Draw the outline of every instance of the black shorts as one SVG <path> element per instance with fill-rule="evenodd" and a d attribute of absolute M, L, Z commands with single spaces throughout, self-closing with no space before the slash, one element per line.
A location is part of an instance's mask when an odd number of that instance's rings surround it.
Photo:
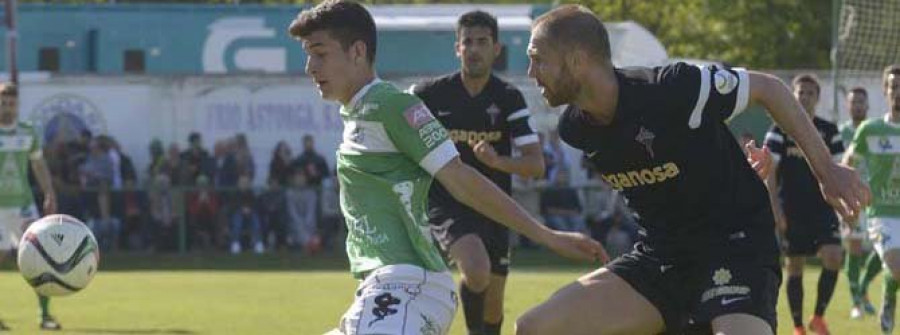
<path fill-rule="evenodd" d="M 781 273 L 776 256 L 763 258 L 758 255 L 744 253 L 737 255 L 726 252 L 712 252 L 701 258 L 676 261 L 672 258 L 661 259 L 643 251 L 638 245 L 635 250 L 618 258 L 605 267 L 622 278 L 640 294 L 651 302 L 663 317 L 666 327 L 664 334 L 711 334 L 711 321 L 718 316 L 739 313 L 749 314 L 762 318 L 772 327 L 773 333 L 777 332 L 776 306 L 781 277 Z"/>
<path fill-rule="evenodd" d="M 809 215 L 797 214 L 786 212 L 787 228 L 784 244 L 784 248 L 788 256 L 814 256 L 823 245 L 840 244 L 841 240 L 839 221 L 837 217 L 834 213 L 830 211 L 820 215 Z"/>
<path fill-rule="evenodd" d="M 487 251 L 491 266 L 491 273 L 498 275 L 505 276 L 509 274 L 510 255 L 509 241 L 510 237 L 508 228 L 485 217 L 467 208 L 459 208 L 452 210 L 431 210 L 429 217 L 433 235 L 445 252 L 459 238 L 468 234 L 475 234 L 480 237 Z"/>

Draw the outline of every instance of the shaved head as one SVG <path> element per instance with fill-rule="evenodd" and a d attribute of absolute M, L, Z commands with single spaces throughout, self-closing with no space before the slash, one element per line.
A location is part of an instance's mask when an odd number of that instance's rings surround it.
<path fill-rule="evenodd" d="M 557 8 L 538 17 L 534 22 L 532 30 L 532 35 L 539 35 L 551 43 L 553 47 L 559 50 L 571 50 L 575 48 L 585 51 L 592 59 L 602 62 L 611 62 L 610 44 L 607 30 L 600 19 L 586 7 L 579 5 L 565 5 Z"/>

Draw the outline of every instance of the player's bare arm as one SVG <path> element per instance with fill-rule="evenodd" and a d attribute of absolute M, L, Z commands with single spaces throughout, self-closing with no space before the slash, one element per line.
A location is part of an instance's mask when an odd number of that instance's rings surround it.
<path fill-rule="evenodd" d="M 35 177 L 36 178 L 44 196 L 43 213 L 45 215 L 55 214 L 57 207 L 56 195 L 52 185 L 52 179 L 42 154 L 30 157 L 31 167 Z"/>
<path fill-rule="evenodd" d="M 492 146 L 486 141 L 479 141 L 473 147 L 473 151 L 475 155 L 480 161 L 493 168 L 500 171 L 525 177 L 537 178 L 544 174 L 544 167 L 543 154 L 539 143 L 532 143 L 518 147 L 522 154 L 518 157 L 504 156 L 498 155 Z"/>
<path fill-rule="evenodd" d="M 820 137 L 813 124 L 804 112 L 802 107 L 781 80 L 771 75 L 755 72 L 750 72 L 750 98 L 752 102 L 759 103 L 766 108 L 770 115 L 781 128 L 796 141 L 803 151 L 814 173 L 818 179 L 825 199 L 844 218 L 854 217 L 869 202 L 870 194 L 868 187 L 861 182 L 859 177 L 855 170 L 847 166 L 835 163 L 828 149 Z"/>
<path fill-rule="evenodd" d="M 435 176 L 450 193 L 459 201 L 471 207 L 492 219 L 524 235 L 534 241 L 548 247 L 561 255 L 571 258 L 591 261 L 599 258 L 603 262 L 607 261 L 608 257 L 599 242 L 593 240 L 582 234 L 554 231 L 542 225 L 496 186 L 475 170 L 462 162 L 459 158 L 455 158 L 438 171 Z"/>

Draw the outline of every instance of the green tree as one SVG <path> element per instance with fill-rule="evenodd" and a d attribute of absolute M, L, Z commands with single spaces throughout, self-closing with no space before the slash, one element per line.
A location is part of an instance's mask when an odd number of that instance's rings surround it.
<path fill-rule="evenodd" d="M 584 0 L 569 2 L 582 4 L 591 8 L 605 21 L 616 21 L 631 20 L 639 23 L 660 39 L 667 49 L 670 57 L 703 59 L 720 61 L 735 65 L 757 68 L 805 68 L 818 69 L 830 67 L 829 54 L 831 43 L 831 2 L 822 0 L 684 0 L 678 1 L 656 0 Z"/>

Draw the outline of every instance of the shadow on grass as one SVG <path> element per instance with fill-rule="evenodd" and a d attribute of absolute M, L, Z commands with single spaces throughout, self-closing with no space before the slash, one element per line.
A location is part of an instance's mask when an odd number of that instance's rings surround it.
<path fill-rule="evenodd" d="M 119 252 L 101 253 L 100 272 L 135 271 L 242 271 L 265 272 L 324 271 L 341 271 L 349 273 L 349 266 L 346 255 L 340 250 L 332 250 L 312 256 L 288 251 L 276 251 L 258 255 L 251 253 L 232 255 L 224 251 L 189 252 L 184 254 L 170 253 L 147 253 Z M 569 269 L 587 271 L 600 265 L 567 260 L 548 251 L 537 249 L 518 249 L 513 252 L 512 263 L 513 271 L 552 271 Z M 13 262 L 7 261 L 0 265 L 0 271 L 15 271 L 16 267 Z"/>
<path fill-rule="evenodd" d="M 196 334 L 195 331 L 182 329 L 114 329 L 92 328 L 82 328 L 78 329 L 66 329 L 66 332 L 74 333 L 95 334 Z"/>

